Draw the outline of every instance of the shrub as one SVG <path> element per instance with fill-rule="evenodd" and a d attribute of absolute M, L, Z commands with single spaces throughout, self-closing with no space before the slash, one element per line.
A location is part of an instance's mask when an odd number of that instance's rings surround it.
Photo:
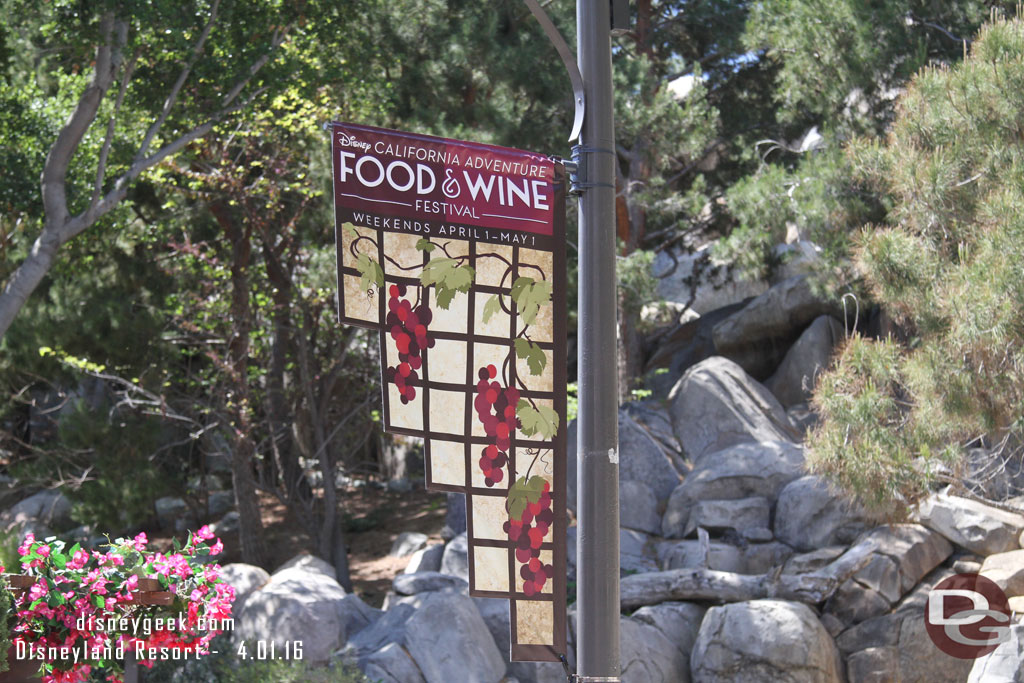
<path fill-rule="evenodd" d="M 949 69 L 928 68 L 917 75 L 900 102 L 888 141 L 851 144 L 848 156 L 859 175 L 876 189 L 891 207 L 886 225 L 865 228 L 855 239 L 855 261 L 874 297 L 893 315 L 903 330 L 903 342 L 855 340 L 839 354 L 835 369 L 821 378 L 814 398 L 823 420 L 809 435 L 813 466 L 833 476 L 877 507 L 905 506 L 924 493 L 934 477 L 935 466 L 944 461 L 955 466 L 968 443 L 1019 453 L 1024 431 L 1024 203 L 1024 22 L 996 21 L 981 31 L 967 60 Z"/>

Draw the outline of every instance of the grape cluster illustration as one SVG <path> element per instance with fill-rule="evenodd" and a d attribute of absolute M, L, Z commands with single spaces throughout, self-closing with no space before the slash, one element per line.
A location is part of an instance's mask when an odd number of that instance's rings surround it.
<path fill-rule="evenodd" d="M 539 558 L 542 544 L 553 521 L 552 501 L 549 482 L 539 477 L 534 477 L 525 483 L 530 489 L 539 490 L 540 494 L 534 502 L 527 502 L 518 520 L 514 517 L 505 523 L 504 530 L 515 544 L 515 554 L 517 561 L 521 564 L 520 575 L 524 582 L 523 591 L 529 597 L 541 591 L 547 580 L 553 577 L 553 567 L 549 564 L 543 564 Z"/>
<path fill-rule="evenodd" d="M 495 380 L 498 371 L 494 365 L 489 365 L 478 370 L 477 396 L 474 401 L 474 408 L 487 436 L 495 441 L 483 449 L 479 463 L 485 478 L 485 483 L 489 488 L 504 479 L 504 467 L 508 461 L 507 453 L 511 445 L 511 438 L 518 424 L 516 409 L 519 399 L 519 391 L 513 387 L 504 388 Z"/>
<path fill-rule="evenodd" d="M 398 351 L 399 365 L 387 367 L 386 380 L 394 383 L 399 392 L 401 403 L 406 404 L 417 396 L 413 384 L 418 378 L 418 371 L 422 365 L 422 350 L 434 347 L 434 340 L 428 336 L 427 330 L 432 318 L 432 312 L 426 304 L 420 304 L 414 308 L 413 303 L 404 298 L 408 288 L 402 284 L 391 284 L 388 290 L 388 311 L 386 322 Z"/>

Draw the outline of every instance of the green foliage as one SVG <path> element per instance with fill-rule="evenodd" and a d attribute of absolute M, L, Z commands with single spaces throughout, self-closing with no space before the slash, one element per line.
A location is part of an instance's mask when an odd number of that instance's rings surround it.
<path fill-rule="evenodd" d="M 90 411 L 83 401 L 77 401 L 71 411 L 60 417 L 58 440 L 34 459 L 19 463 L 13 470 L 20 480 L 47 482 L 57 470 L 74 483 L 63 488 L 72 504 L 71 517 L 79 523 L 113 531 L 137 527 L 153 515 L 153 500 L 179 491 L 184 480 L 188 461 L 183 450 L 168 448 L 165 444 L 175 440 L 176 433 L 158 419 L 123 411 Z"/>
<path fill-rule="evenodd" d="M 645 304 L 655 300 L 656 294 L 657 281 L 651 273 L 651 268 L 654 258 L 654 251 L 637 250 L 627 255 L 618 257 L 616 261 L 616 272 L 619 292 L 624 310 L 637 311 Z"/>
<path fill-rule="evenodd" d="M 950 69 L 927 69 L 915 78 L 901 102 L 887 144 L 866 140 L 852 146 L 849 154 L 858 172 L 892 203 L 887 226 L 865 229 L 857 238 L 857 264 L 874 296 L 902 324 L 908 343 L 900 349 L 892 341 L 851 343 L 839 358 L 835 371 L 824 376 L 815 396 L 824 420 L 810 437 L 815 464 L 876 503 L 909 503 L 926 488 L 933 465 L 980 438 L 989 446 L 1019 447 L 1024 431 L 1024 241 L 1024 155 L 1019 145 L 1024 96 L 1024 22 L 997 21 L 980 32 L 966 61 Z"/>
<path fill-rule="evenodd" d="M 475 276 L 474 268 L 467 265 L 460 265 L 459 260 L 452 258 L 440 257 L 431 259 L 424 267 L 420 276 L 421 281 L 424 286 L 435 285 L 436 303 L 443 309 L 447 310 L 455 296 L 457 292 L 467 293 L 472 286 Z"/>
<path fill-rule="evenodd" d="M 517 337 L 514 341 L 514 346 L 517 357 L 526 360 L 529 367 L 531 375 L 541 375 L 547 363 L 547 356 L 540 346 L 522 337 Z"/>
<path fill-rule="evenodd" d="M 539 435 L 547 440 L 553 439 L 558 430 L 559 422 L 559 415 L 551 408 L 544 405 L 533 406 L 528 399 L 520 399 L 516 410 L 521 426 L 521 431 L 527 436 Z"/>
<path fill-rule="evenodd" d="M 521 518 L 528 504 L 537 503 L 541 498 L 546 480 L 537 474 L 528 479 L 524 476 L 520 477 L 511 485 L 507 499 L 506 506 L 511 518 L 517 520 Z"/>

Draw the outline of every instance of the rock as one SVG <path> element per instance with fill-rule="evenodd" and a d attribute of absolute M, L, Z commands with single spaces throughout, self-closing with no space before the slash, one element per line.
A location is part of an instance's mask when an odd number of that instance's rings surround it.
<path fill-rule="evenodd" d="M 810 608 L 802 604 L 778 600 L 766 599 L 724 605 L 710 608 L 704 618 L 691 655 L 691 674 L 695 683 L 736 682 L 738 672 L 742 672 L 743 680 L 755 681 L 822 682 L 842 681 L 842 664 L 834 642 Z"/>
<path fill-rule="evenodd" d="M 270 581 L 260 589 L 250 593 L 236 617 L 234 636 L 237 640 L 254 640 L 273 641 L 281 652 L 287 642 L 302 641 L 304 646 L 304 659 L 314 663 L 324 663 L 346 640 L 345 624 L 342 618 L 343 604 L 346 593 L 336 580 L 310 562 L 303 562 L 301 556 L 271 576 Z"/>
<path fill-rule="evenodd" d="M 6 532 L 21 536 L 29 532 L 34 533 L 39 540 L 48 537 L 54 531 L 63 531 L 74 527 L 74 522 L 71 517 L 71 503 L 62 492 L 55 490 L 43 490 L 22 499 L 0 515 L 0 527 Z"/>
<path fill-rule="evenodd" d="M 842 623 L 846 625 L 853 625 L 885 613 L 890 609 L 891 603 L 878 592 L 853 580 L 849 579 L 841 584 L 834 594 L 829 598 L 824 607 L 824 612 L 833 615 Z"/>
<path fill-rule="evenodd" d="M 404 557 L 413 553 L 425 547 L 429 537 L 425 534 L 417 532 L 401 532 L 392 545 L 389 555 L 393 557 Z"/>
<path fill-rule="evenodd" d="M 1008 552 L 991 555 L 986 558 L 980 570 L 980 574 L 993 581 L 1009 596 L 1019 596 L 1024 595 L 1024 550 L 1017 550 Z"/>
<path fill-rule="evenodd" d="M 620 480 L 629 480 L 644 483 L 653 490 L 658 503 L 664 502 L 679 483 L 681 478 L 670 457 L 657 441 L 624 411 L 619 410 L 619 472 Z M 572 420 L 568 426 L 567 443 L 567 453 L 574 455 L 567 459 L 567 503 L 570 510 L 576 512 L 577 478 L 577 458 L 576 421 Z"/>
<path fill-rule="evenodd" d="M 236 511 L 231 511 L 226 514 L 218 521 L 212 524 L 212 528 L 215 533 L 222 536 L 226 534 L 232 533 L 238 530 L 240 526 L 240 514 Z"/>
<path fill-rule="evenodd" d="M 653 572 L 658 570 L 658 566 L 654 552 L 650 545 L 648 536 L 642 532 L 626 529 L 620 529 L 620 571 L 624 573 Z"/>
<path fill-rule="evenodd" d="M 825 480 L 815 475 L 807 475 L 791 482 L 784 487 L 779 494 L 775 512 L 774 536 L 798 550 L 809 551 L 831 545 L 850 542 L 863 527 L 863 514 L 857 506 L 831 489 Z"/>
<path fill-rule="evenodd" d="M 318 573 L 335 580 L 337 576 L 335 568 L 329 563 L 320 558 L 307 553 L 301 553 L 282 565 L 275 571 L 274 576 L 281 574 L 287 570 L 294 569 L 300 569 L 307 572 Z"/>
<path fill-rule="evenodd" d="M 749 362 L 740 364 L 751 374 L 765 377 L 773 368 L 770 357 L 764 356 L 763 349 L 774 344 L 784 345 L 798 335 L 801 330 L 816 318 L 831 312 L 836 307 L 814 295 L 806 277 L 798 276 L 780 282 L 716 325 L 713 330 L 713 339 L 719 354 L 735 354 L 742 350 L 761 350 L 760 354 L 753 354 Z"/>
<path fill-rule="evenodd" d="M 338 611 L 347 638 L 351 638 L 381 618 L 383 611 L 369 606 L 358 596 L 354 594 L 349 594 L 341 601 Z"/>
<path fill-rule="evenodd" d="M 910 617 L 904 619 L 901 623 L 899 639 L 897 650 L 899 654 L 899 671 L 901 683 L 959 683 L 966 680 L 970 673 L 974 661 L 955 658 L 947 655 L 938 650 L 931 641 L 926 630 L 925 620 L 922 615 L 916 618 Z"/>
<path fill-rule="evenodd" d="M 685 453 L 698 466 L 704 456 L 740 443 L 753 442 L 786 441 L 794 442 L 800 437 L 780 404 L 766 389 L 751 378 L 736 364 L 724 358 L 712 357 L 690 368 L 673 388 L 669 396 L 673 426 Z"/>
<path fill-rule="evenodd" d="M 844 546 L 831 546 L 810 552 L 794 555 L 787 560 L 782 573 L 797 574 L 813 572 L 825 566 L 841 555 L 848 549 Z"/>
<path fill-rule="evenodd" d="M 718 355 L 712 337 L 713 326 L 742 308 L 743 304 L 739 303 L 712 311 L 695 320 L 684 322 L 660 336 L 656 342 L 657 346 L 645 366 L 645 385 L 659 398 L 667 397 L 675 382 L 686 370 L 710 357 Z M 779 355 L 780 362 L 784 350 Z"/>
<path fill-rule="evenodd" d="M 802 435 L 805 435 L 810 429 L 818 424 L 818 414 L 805 403 L 797 403 L 787 408 L 786 414 Z"/>
<path fill-rule="evenodd" d="M 376 620 L 348 639 L 342 652 L 342 658 L 358 663 L 362 667 L 369 656 L 373 653 L 378 651 L 390 643 L 404 645 L 406 624 L 418 607 L 414 604 L 400 602 L 391 606 Z"/>
<path fill-rule="evenodd" d="M 952 554 L 952 546 L 940 535 L 917 524 L 894 524 L 880 526 L 872 530 L 862 542 L 872 544 L 876 551 L 892 558 L 898 566 L 901 593 L 905 593 L 915 586 L 926 575 Z M 868 580 L 861 577 L 862 582 Z"/>
<path fill-rule="evenodd" d="M 858 583 L 875 591 L 891 604 L 896 602 L 903 596 L 902 579 L 899 566 L 895 560 L 883 554 L 875 554 L 867 565 L 855 573 L 852 578 Z"/>
<path fill-rule="evenodd" d="M 1016 613 L 1019 615 L 1024 614 L 1024 596 L 1014 596 L 1008 598 L 1008 604 L 1011 611 Z"/>
<path fill-rule="evenodd" d="M 695 532 L 698 527 L 714 531 L 734 530 L 739 531 L 751 528 L 767 527 L 769 523 L 770 509 L 768 501 L 760 496 L 735 500 L 701 500 L 693 506 L 683 535 L 688 536 Z"/>
<path fill-rule="evenodd" d="M 774 501 L 782 487 L 803 474 L 804 458 L 802 447 L 787 441 L 775 441 L 762 443 L 741 443 L 704 457 L 671 494 L 662 521 L 661 533 L 667 537 L 683 536 L 693 505 L 698 501 L 708 499 L 722 500 L 758 496 Z"/>
<path fill-rule="evenodd" d="M 424 571 L 410 574 L 399 574 L 393 580 L 393 589 L 400 595 L 414 595 L 425 592 L 449 589 L 462 592 L 468 591 L 468 582 L 460 577 L 436 572 Z"/>
<path fill-rule="evenodd" d="M 749 574 L 765 574 L 771 572 L 777 567 L 782 567 L 786 561 L 793 553 L 793 549 L 784 543 L 776 542 L 766 542 L 764 543 L 750 543 L 743 550 L 743 568 L 742 573 Z"/>
<path fill-rule="evenodd" d="M 441 532 L 442 539 L 446 542 L 450 541 L 457 536 L 466 532 L 467 528 L 466 505 L 465 494 L 447 492 L 446 522 Z"/>
<path fill-rule="evenodd" d="M 468 582 L 469 581 L 468 558 L 468 542 L 466 533 L 462 533 L 454 538 L 446 545 L 442 556 L 441 569 L 441 573 L 448 574 L 459 577 Z"/>
<path fill-rule="evenodd" d="M 830 365 L 833 349 L 844 337 L 843 325 L 832 316 L 824 315 L 817 318 L 807 327 L 789 350 L 775 373 L 765 382 L 765 386 L 778 398 L 781 404 L 788 408 L 795 404 L 807 402 L 811 395 L 817 376 Z"/>
<path fill-rule="evenodd" d="M 744 566 L 740 551 L 733 545 L 715 541 L 709 543 L 706 558 L 701 542 L 696 540 L 687 540 L 663 546 L 660 560 L 661 566 L 663 570 L 697 567 L 704 567 L 714 570 L 740 573 Z"/>
<path fill-rule="evenodd" d="M 689 253 L 679 249 L 657 251 L 651 267 L 652 275 L 658 279 L 657 290 L 658 298 L 671 302 L 689 303 L 689 308 L 702 315 L 727 305 L 743 301 L 764 293 L 769 288 L 765 282 L 758 280 L 742 280 L 734 276 L 731 266 L 727 263 L 713 259 L 710 246 L 706 246 Z"/>
<path fill-rule="evenodd" d="M 657 511 L 657 503 L 653 490 L 644 483 L 630 480 L 619 479 L 620 523 L 621 527 L 657 534 L 661 529 L 661 519 Z"/>
<path fill-rule="evenodd" d="M 962 559 L 958 559 L 953 563 L 952 568 L 955 573 L 980 573 L 982 563 L 974 560 Z"/>
<path fill-rule="evenodd" d="M 1012 624 L 1010 628 L 1008 640 L 1002 643 L 992 652 L 977 659 L 974 663 L 966 683 L 1024 683 L 1024 631 L 1024 624 Z"/>
<path fill-rule="evenodd" d="M 679 455 L 681 447 L 673 431 L 671 418 L 667 406 L 663 400 L 651 399 L 627 401 L 621 409 L 652 437 L 669 455 L 678 471 L 683 472 L 688 471 L 689 467 L 681 467 L 683 463 Z"/>
<path fill-rule="evenodd" d="M 405 624 L 405 646 L 427 683 L 449 683 L 453 681 L 488 683 L 500 680 L 504 676 L 506 665 L 471 597 L 457 593 L 435 592 L 422 595 L 423 601 Z"/>
<path fill-rule="evenodd" d="M 685 662 L 684 670 L 688 679 L 690 654 L 697 637 L 701 623 L 706 612 L 706 607 L 686 602 L 665 602 L 660 604 L 642 607 L 631 615 L 631 619 L 654 627 L 670 642 L 678 649 Z"/>
<path fill-rule="evenodd" d="M 898 651 L 892 647 L 880 647 L 876 648 L 869 648 L 850 655 L 847 660 L 847 673 L 850 681 L 858 683 L 899 683 L 898 674 L 899 658 Z"/>
<path fill-rule="evenodd" d="M 270 581 L 270 574 L 260 567 L 242 563 L 233 563 L 221 567 L 219 574 L 223 581 L 234 588 L 235 594 L 234 611 L 237 612 L 242 606 L 249 595 Z"/>
<path fill-rule="evenodd" d="M 382 683 L 423 683 L 425 679 L 405 648 L 396 643 L 389 643 L 366 659 L 363 670 L 368 679 Z"/>
<path fill-rule="evenodd" d="M 234 494 L 230 491 L 212 491 L 209 495 L 207 501 L 207 512 L 210 518 L 219 518 L 224 516 L 234 505 Z"/>
<path fill-rule="evenodd" d="M 195 528 L 196 520 L 184 499 L 178 497 L 168 496 L 157 499 L 154 504 L 156 516 L 159 524 L 162 529 L 170 531 L 183 531 L 187 528 Z"/>
<path fill-rule="evenodd" d="M 1016 550 L 1020 547 L 1018 539 L 1024 530 L 1024 515 L 1008 512 L 980 502 L 943 493 L 931 495 L 920 506 L 915 517 L 921 524 L 941 534 L 952 542 L 980 555 L 984 556 Z"/>
<path fill-rule="evenodd" d="M 408 574 L 425 571 L 429 571 L 433 572 L 440 571 L 445 547 L 444 543 L 437 543 L 416 551 L 412 556 L 409 563 L 405 568 L 404 573 Z"/>
<path fill-rule="evenodd" d="M 660 629 L 648 623 L 628 617 L 620 617 L 621 679 L 622 683 L 690 683 L 688 658 Z"/>
<path fill-rule="evenodd" d="M 394 493 L 409 493 L 413 488 L 413 483 L 407 478 L 401 477 L 403 478 L 389 480 L 386 485 L 387 490 Z"/>

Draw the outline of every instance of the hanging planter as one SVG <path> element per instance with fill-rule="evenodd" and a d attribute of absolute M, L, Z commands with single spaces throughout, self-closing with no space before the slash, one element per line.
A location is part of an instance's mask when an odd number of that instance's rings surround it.
<path fill-rule="evenodd" d="M 218 624 L 229 617 L 234 591 L 219 578 L 219 565 L 208 563 L 208 556 L 219 554 L 224 547 L 219 540 L 207 546 L 214 534 L 204 526 L 182 546 L 175 541 L 175 550 L 169 554 L 148 551 L 145 533 L 132 540 L 119 538 L 103 548 L 106 552 L 86 551 L 77 544 L 70 547 L 58 540 L 37 541 L 29 534 L 19 549 L 23 574 L 3 574 L 16 616 L 10 635 L 13 645 L 7 653 L 10 671 L 0 673 L 0 683 L 32 680 L 41 673 L 43 682 L 88 680 L 92 669 L 99 668 L 114 681 L 121 681 L 125 665 L 134 661 L 135 648 L 154 653 L 166 648 L 185 649 L 201 654 L 207 651 L 209 641 L 220 631 Z M 66 652 L 51 660 L 26 656 L 26 650 L 52 654 L 64 648 L 74 651 L 74 662 Z M 125 627 L 125 622 L 137 625 L 141 622 L 157 626 Z"/>

